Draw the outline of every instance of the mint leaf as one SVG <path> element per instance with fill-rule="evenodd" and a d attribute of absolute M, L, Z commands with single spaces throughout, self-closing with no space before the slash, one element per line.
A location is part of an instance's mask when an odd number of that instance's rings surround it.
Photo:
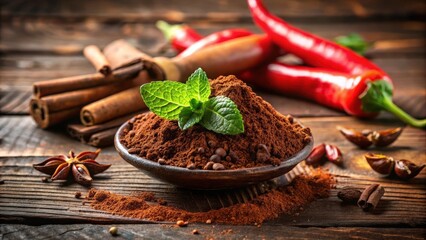
<path fill-rule="evenodd" d="M 210 85 L 206 74 L 200 67 L 190 76 L 186 84 L 172 81 L 157 81 L 145 84 L 140 87 L 140 93 L 147 107 L 154 113 L 159 116 L 168 120 L 178 120 L 179 127 L 183 130 L 187 129 L 198 123 L 207 129 L 222 134 L 236 135 L 244 132 L 244 125 L 242 116 L 236 104 L 230 99 L 224 96 L 219 96 L 208 99 L 211 93 Z"/>
<path fill-rule="evenodd" d="M 188 94 L 190 97 L 203 102 L 207 101 L 211 93 L 210 86 L 206 73 L 200 68 L 198 68 L 195 72 L 191 74 L 186 83 L 187 87 Z"/>
<path fill-rule="evenodd" d="M 140 91 L 142 97 L 147 107 L 153 112 L 157 115 L 166 119 L 171 120 L 177 120 L 181 111 L 185 107 L 189 107 L 190 98 L 186 92 L 188 87 L 183 83 L 171 81 L 153 81 L 155 82 L 148 83 L 141 86 Z"/>
<path fill-rule="evenodd" d="M 198 112 L 202 110 L 202 111 L 205 111 L 203 110 L 202 109 L 203 105 L 203 102 L 200 101 L 193 98 L 193 99 L 190 100 L 190 106 L 191 110 L 197 112 L 198 110 Z"/>
<path fill-rule="evenodd" d="M 193 111 L 190 107 L 186 107 L 184 108 L 183 108 L 179 115 L 178 123 L 179 127 L 183 130 L 185 130 L 191 127 L 195 124 L 199 122 L 203 117 L 204 113 L 204 108 L 201 107 L 198 111 Z"/>
<path fill-rule="evenodd" d="M 205 109 L 203 117 L 199 123 L 204 127 L 209 130 L 222 134 L 236 135 L 244 132 L 244 125 L 243 121 L 242 116 L 236 104 L 232 100 L 227 97 L 222 96 L 218 96 L 209 99 L 205 104 Z"/>

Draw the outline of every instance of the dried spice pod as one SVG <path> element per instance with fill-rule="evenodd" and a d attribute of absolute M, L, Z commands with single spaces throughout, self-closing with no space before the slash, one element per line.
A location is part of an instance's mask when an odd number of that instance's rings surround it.
<path fill-rule="evenodd" d="M 82 164 L 76 164 L 72 165 L 72 173 L 74 177 L 75 181 L 83 185 L 90 185 L 92 181 L 89 170 Z"/>
<path fill-rule="evenodd" d="M 94 152 L 87 151 L 81 153 L 76 156 L 73 151 L 70 151 L 68 156 L 62 155 L 52 157 L 38 164 L 34 164 L 33 167 L 37 170 L 44 173 L 51 175 L 51 180 L 67 180 L 70 176 L 71 171 L 73 177 L 76 182 L 82 185 L 90 185 L 92 181 L 92 176 L 97 174 L 103 172 L 108 169 L 111 165 L 104 164 L 100 164 L 95 161 L 100 152 L 100 148 Z"/>
<path fill-rule="evenodd" d="M 370 147 L 372 145 L 379 147 L 385 147 L 393 143 L 399 137 L 403 130 L 403 128 L 397 127 L 399 128 L 385 129 L 387 130 L 374 131 L 367 129 L 360 131 L 355 130 L 342 127 L 338 127 L 338 129 L 346 139 L 363 149 Z"/>
<path fill-rule="evenodd" d="M 337 197 L 346 203 L 357 203 L 361 195 L 361 191 L 360 191 L 357 189 L 353 188 L 345 187 L 338 192 Z"/>
<path fill-rule="evenodd" d="M 331 162 L 338 165 L 343 163 L 343 156 L 340 150 L 337 146 L 329 144 L 325 144 L 325 150 L 327 159 Z"/>
<path fill-rule="evenodd" d="M 373 144 L 378 147 L 385 147 L 393 143 L 399 137 L 403 130 L 403 128 L 397 127 L 399 128 L 388 129 L 374 132 L 372 139 Z"/>
<path fill-rule="evenodd" d="M 368 153 L 364 155 L 364 156 L 371 168 L 375 171 L 381 174 L 387 175 L 391 174 L 394 167 L 395 162 L 394 162 L 393 158 L 387 156 L 382 154 Z"/>
<path fill-rule="evenodd" d="M 367 131 L 359 132 L 352 129 L 348 129 L 343 127 L 338 127 L 338 129 L 345 138 L 354 144 L 363 149 L 370 147 L 373 143 L 368 137 L 371 132 L 370 130 L 367 135 L 366 132 Z"/>
<path fill-rule="evenodd" d="M 419 174 L 422 169 L 426 166 L 425 164 L 419 166 L 409 160 L 401 159 L 402 160 L 397 160 L 394 167 L 395 174 L 400 178 L 403 179 L 409 179 L 413 178 Z"/>
<path fill-rule="evenodd" d="M 314 148 L 305 160 L 306 164 L 310 165 L 314 165 L 318 164 L 323 160 L 326 153 L 325 146 L 325 144 L 321 144 L 315 147 Z"/>

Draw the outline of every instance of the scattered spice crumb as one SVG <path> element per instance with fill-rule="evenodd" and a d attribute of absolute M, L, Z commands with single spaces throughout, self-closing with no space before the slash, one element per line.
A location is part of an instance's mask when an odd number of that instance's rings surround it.
<path fill-rule="evenodd" d="M 91 207 L 98 210 L 102 210 L 113 214 L 141 219 L 146 219 L 154 221 L 173 221 L 209 223 L 213 222 L 221 224 L 246 225 L 255 223 L 260 224 L 267 220 L 273 219 L 285 214 L 292 214 L 316 199 L 321 198 L 325 198 L 329 196 L 329 191 L 335 184 L 334 178 L 330 174 L 318 169 L 314 171 L 309 175 L 300 175 L 295 178 L 290 185 L 277 187 L 249 202 L 236 204 L 232 206 L 206 212 L 191 212 L 171 206 L 164 206 L 157 204 L 148 204 L 145 199 L 133 196 L 125 196 L 113 193 L 103 190 L 91 189 L 86 198 L 91 201 Z"/>
<path fill-rule="evenodd" d="M 45 183 L 46 183 L 50 181 L 51 180 L 47 177 L 44 177 L 40 180 Z"/>
<path fill-rule="evenodd" d="M 180 227 L 186 227 L 188 224 L 188 222 L 181 220 L 179 220 L 175 223 Z"/>
<path fill-rule="evenodd" d="M 76 193 L 75 191 L 75 198 L 77 198 L 77 199 L 81 197 L 82 196 L 81 192 L 77 191 Z"/>
<path fill-rule="evenodd" d="M 197 230 L 197 229 L 193 229 L 192 232 L 192 234 L 197 235 L 201 233 Z"/>
<path fill-rule="evenodd" d="M 118 228 L 116 227 L 112 227 L 109 229 L 109 233 L 113 236 L 117 236 L 118 234 Z"/>
<path fill-rule="evenodd" d="M 228 229 L 224 230 L 220 233 L 223 235 L 229 234 L 233 233 L 233 230 L 231 229 Z"/>

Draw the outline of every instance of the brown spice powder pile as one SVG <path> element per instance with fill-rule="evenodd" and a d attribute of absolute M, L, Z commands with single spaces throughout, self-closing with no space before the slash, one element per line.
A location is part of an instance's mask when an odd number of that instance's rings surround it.
<path fill-rule="evenodd" d="M 311 133 L 309 128 L 305 128 L 293 121 L 293 117 L 286 117 L 277 112 L 272 106 L 254 93 L 251 88 L 231 74 L 230 76 L 220 77 L 210 82 L 213 96 L 226 96 L 232 99 L 238 107 L 243 117 L 245 132 L 235 136 L 216 134 L 197 125 L 185 131 L 180 130 L 176 121 L 165 120 L 152 113 L 138 115 L 134 120 L 130 122 L 131 128 L 125 131 L 120 140 L 129 150 L 130 154 L 135 154 L 153 161 L 161 160 L 161 164 L 166 164 L 181 167 L 191 166 L 191 169 L 203 169 L 218 148 L 223 148 L 230 157 L 221 159 L 220 163 L 227 169 L 245 168 L 270 164 L 279 165 L 281 161 L 293 155 L 302 149 L 310 140 Z M 268 154 L 266 158 L 258 156 L 259 146 L 266 146 Z"/>
<path fill-rule="evenodd" d="M 232 206 L 206 212 L 190 212 L 170 206 L 164 206 L 157 204 L 148 204 L 147 201 L 160 202 L 151 193 L 146 193 L 134 196 L 124 196 L 101 190 L 91 189 L 87 198 L 91 201 L 91 205 L 94 209 L 101 210 L 114 214 L 128 217 L 158 221 L 170 221 L 174 222 L 180 220 L 204 223 L 209 220 L 215 223 L 241 225 L 259 223 L 273 219 L 283 214 L 290 214 L 318 198 L 325 198 L 329 196 L 329 190 L 334 186 L 335 182 L 332 176 L 328 173 L 318 170 L 309 176 L 301 175 L 296 177 L 290 185 L 278 188 L 260 196 L 248 203 L 237 204 Z"/>

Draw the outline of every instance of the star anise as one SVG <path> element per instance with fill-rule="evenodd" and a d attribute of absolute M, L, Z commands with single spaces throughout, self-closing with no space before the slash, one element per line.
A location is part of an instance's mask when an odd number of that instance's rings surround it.
<path fill-rule="evenodd" d="M 34 164 L 33 167 L 37 170 L 44 173 L 51 175 L 51 180 L 67 180 L 70 174 L 70 170 L 71 170 L 74 180 L 78 183 L 82 185 L 90 185 L 92 181 L 92 177 L 91 177 L 108 169 L 111 165 L 100 164 L 97 162 L 95 160 L 101 150 L 99 148 L 96 152 L 92 152 L 88 151 L 82 152 L 76 156 L 73 151 L 69 151 L 69 156 L 61 155 L 52 157 L 38 164 Z"/>

